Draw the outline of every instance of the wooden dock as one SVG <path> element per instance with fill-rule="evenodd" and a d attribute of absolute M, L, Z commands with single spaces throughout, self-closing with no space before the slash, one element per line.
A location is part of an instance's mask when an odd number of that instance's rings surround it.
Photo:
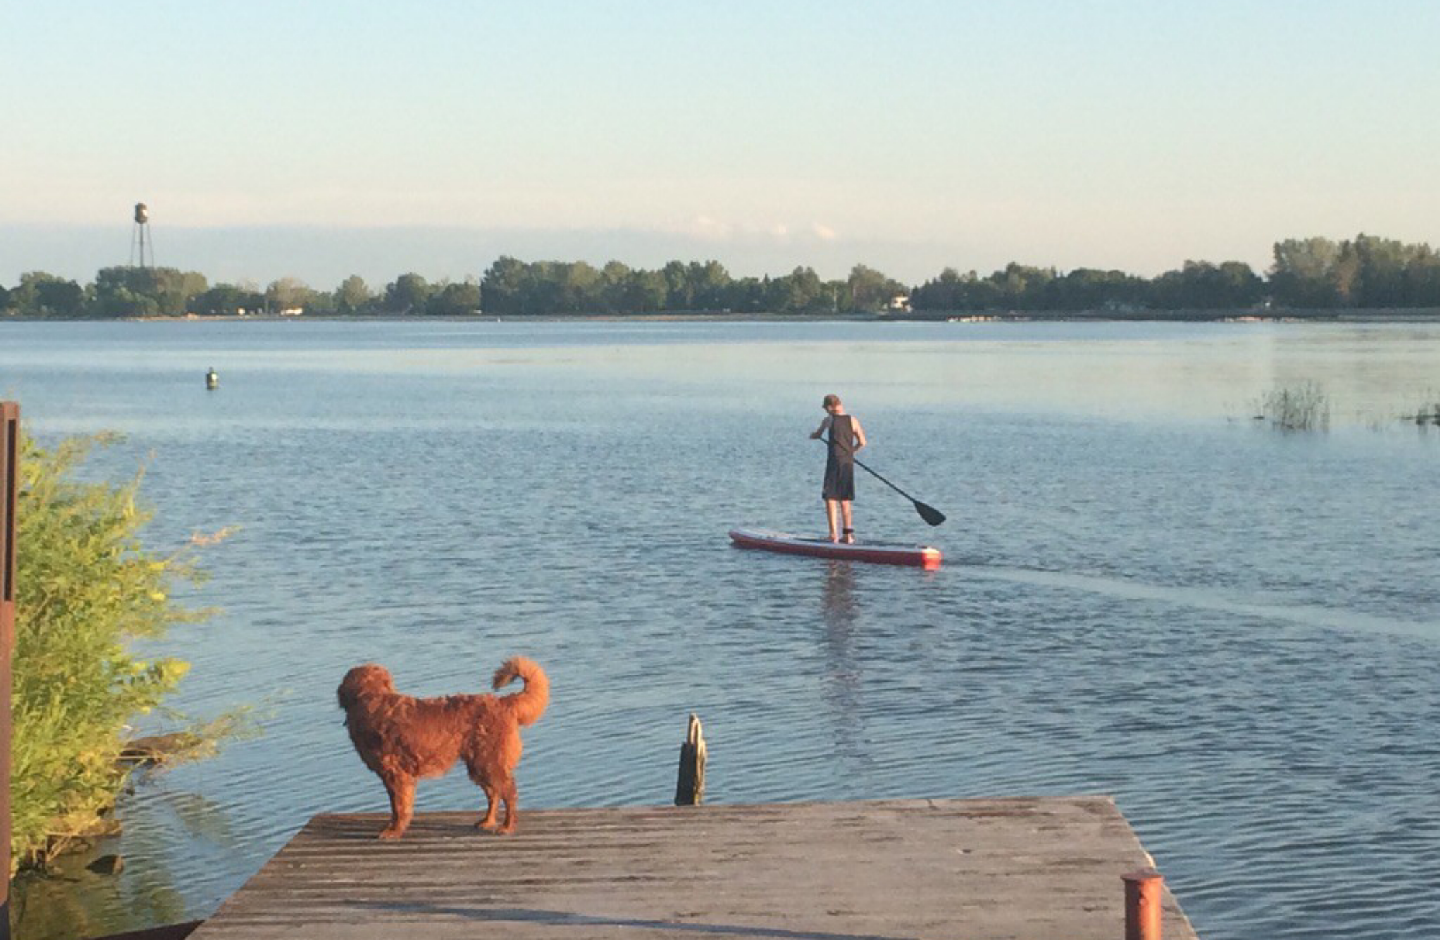
<path fill-rule="evenodd" d="M 516 835 L 497 837 L 472 829 L 478 812 L 420 814 L 401 842 L 376 841 L 387 814 L 318 815 L 192 935 L 191 940 L 370 938 L 535 938 L 769 938 L 773 940 L 999 940 L 1124 940 L 1124 875 L 1151 862 L 1111 798 L 1087 796 L 1043 799 L 926 800 L 525 811 Z M 1181 940 L 1197 936 L 1167 890 L 1164 895 L 1164 938 Z"/>

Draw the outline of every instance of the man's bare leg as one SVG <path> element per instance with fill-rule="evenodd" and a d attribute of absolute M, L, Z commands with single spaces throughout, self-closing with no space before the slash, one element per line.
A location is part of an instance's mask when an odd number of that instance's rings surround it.
<path fill-rule="evenodd" d="M 838 542 L 840 539 L 840 534 L 837 517 L 838 505 L 838 500 L 825 500 L 829 531 L 829 538 L 831 542 Z"/>
<path fill-rule="evenodd" d="M 851 501 L 845 500 L 840 503 L 841 513 L 843 520 L 843 531 L 844 529 L 843 541 L 847 543 L 853 543 L 855 540 L 853 534 L 852 505 Z"/>

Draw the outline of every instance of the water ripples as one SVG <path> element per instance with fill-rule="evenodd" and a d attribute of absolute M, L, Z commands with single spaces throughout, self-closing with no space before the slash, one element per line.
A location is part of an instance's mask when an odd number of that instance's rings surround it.
<path fill-rule="evenodd" d="M 710 750 L 707 796 L 713 802 L 1112 793 L 1205 938 L 1412 937 L 1440 934 L 1440 685 L 1440 595 L 1434 543 L 1412 496 L 1433 487 L 1436 451 L 1421 441 L 1339 433 L 1298 441 L 1229 426 L 976 409 L 950 374 L 979 360 L 919 329 L 928 372 L 898 384 L 894 342 L 790 344 L 790 333 L 701 331 L 702 359 L 641 345 L 559 355 L 543 336 L 530 354 L 516 335 L 459 331 L 477 348 L 487 336 L 518 358 L 498 372 L 488 348 L 451 350 L 456 326 L 400 324 L 355 333 L 356 349 L 311 348 L 266 362 L 263 381 L 247 381 L 244 364 L 264 361 L 264 343 L 226 367 L 219 398 L 146 386 L 147 366 L 129 362 L 103 396 L 87 385 L 104 360 L 53 351 L 20 379 L 37 429 L 128 425 L 131 440 L 98 459 L 94 473 L 125 476 L 152 451 L 145 490 L 161 511 L 148 538 L 161 546 L 234 524 L 240 532 L 204 555 L 214 578 L 189 599 L 225 608 L 210 624 L 179 629 L 153 650 L 194 664 L 176 705 L 201 717 L 252 704 L 264 735 L 142 783 L 124 805 L 126 875 L 85 899 L 100 933 L 208 915 L 315 813 L 383 810 L 384 792 L 351 751 L 334 694 L 344 670 L 365 660 L 386 663 L 402 691 L 423 696 L 482 689 L 503 658 L 521 652 L 542 662 L 554 683 L 551 709 L 526 735 L 519 787 L 526 808 L 668 803 L 688 713 L 702 716 Z M 731 548 L 723 533 L 738 523 L 817 531 L 820 452 L 804 436 L 819 417 L 810 376 L 846 374 L 875 443 L 870 464 L 952 517 L 943 529 L 927 531 L 901 499 L 861 480 L 861 536 L 939 542 L 948 561 L 937 573 L 789 558 Z M 481 796 L 461 774 L 421 784 L 419 810 L 477 808 Z M 986 344 L 992 372 L 1033 353 Z M 388 334 L 406 361 L 386 365 Z M 1072 355 L 1046 335 L 1045 356 Z"/>

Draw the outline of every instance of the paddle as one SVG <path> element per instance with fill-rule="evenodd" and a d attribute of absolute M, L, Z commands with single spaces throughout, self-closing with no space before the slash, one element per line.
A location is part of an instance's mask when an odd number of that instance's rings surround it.
<path fill-rule="evenodd" d="M 914 498 L 887 479 L 866 465 L 857 458 L 852 457 L 853 462 L 904 497 L 910 500 L 923 520 L 933 527 L 938 526 L 946 520 L 946 516 L 938 510 Z"/>

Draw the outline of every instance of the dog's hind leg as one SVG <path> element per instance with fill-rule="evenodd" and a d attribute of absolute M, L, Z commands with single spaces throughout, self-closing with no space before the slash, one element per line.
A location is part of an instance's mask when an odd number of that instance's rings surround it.
<path fill-rule="evenodd" d="M 391 807 L 391 822 L 378 836 L 382 839 L 399 839 L 404 833 L 412 820 L 415 783 L 415 779 L 407 776 L 384 780 Z"/>
<path fill-rule="evenodd" d="M 514 833 L 518 820 L 518 790 L 513 776 L 507 774 L 499 789 L 504 803 L 504 823 L 497 831 L 502 834 Z"/>
<path fill-rule="evenodd" d="M 476 823 L 476 828 L 486 830 L 494 830 L 497 825 L 497 810 L 499 803 L 499 794 L 497 788 L 487 781 L 483 782 L 477 781 L 484 791 L 487 799 L 487 805 L 484 817 Z"/>

